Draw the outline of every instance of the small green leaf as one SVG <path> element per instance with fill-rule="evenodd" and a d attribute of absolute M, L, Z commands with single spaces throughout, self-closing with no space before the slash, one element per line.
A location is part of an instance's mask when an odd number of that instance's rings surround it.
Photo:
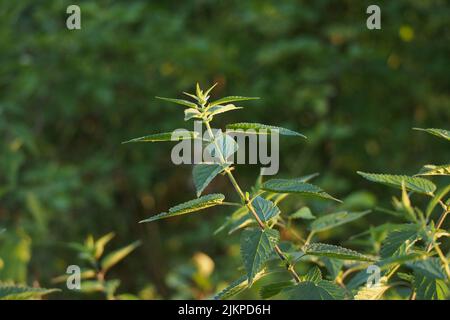
<path fill-rule="evenodd" d="M 351 222 L 364 216 L 371 212 L 370 209 L 369 211 L 355 212 L 339 212 L 326 215 L 318 218 L 310 224 L 310 231 L 318 232 L 325 231 L 347 223 Z"/>
<path fill-rule="evenodd" d="M 59 289 L 54 289 L 36 288 L 24 286 L 15 285 L 3 283 L 0 282 L 0 300 L 21 300 L 38 299 L 45 295 L 55 292 L 60 291 Z"/>
<path fill-rule="evenodd" d="M 262 230 L 260 229 L 247 229 L 242 232 L 241 241 L 241 253 L 249 281 L 249 285 L 251 285 L 257 273 L 263 268 L 265 263 L 273 252 L 274 248 L 279 240 L 279 234 L 277 230 L 271 229 Z"/>
<path fill-rule="evenodd" d="M 159 97 L 158 96 L 155 98 L 162 100 L 170 102 L 181 105 L 186 106 L 192 108 L 197 108 L 197 105 L 194 103 L 190 101 L 181 99 L 175 99 L 171 98 Z"/>
<path fill-rule="evenodd" d="M 114 231 L 103 236 L 95 242 L 94 246 L 95 248 L 95 258 L 100 258 L 104 251 L 104 248 L 108 242 L 110 242 L 115 236 Z"/>
<path fill-rule="evenodd" d="M 176 216 L 185 214 L 205 209 L 214 206 L 222 204 L 222 203 L 225 198 L 224 194 L 209 194 L 186 202 L 178 205 L 174 207 L 170 208 L 168 212 L 164 212 L 144 220 L 140 221 L 140 223 L 146 222 L 150 222 L 161 219 Z"/>
<path fill-rule="evenodd" d="M 187 121 L 193 118 L 201 119 L 201 115 L 202 116 L 201 112 L 194 108 L 187 108 L 189 109 L 185 109 L 184 112 L 185 115 L 184 120 Z"/>
<path fill-rule="evenodd" d="M 387 281 L 381 281 L 380 279 L 380 283 L 376 285 L 369 287 L 365 285 L 359 289 L 355 296 L 355 300 L 379 300 L 383 297 L 384 293 L 391 287 L 385 282 Z"/>
<path fill-rule="evenodd" d="M 312 196 L 333 200 L 340 202 L 341 201 L 333 197 L 327 193 L 317 186 L 307 183 L 303 182 L 299 179 L 272 179 L 265 182 L 262 186 L 262 190 L 278 193 L 294 193 L 303 195 Z"/>
<path fill-rule="evenodd" d="M 227 96 L 212 102 L 209 105 L 209 107 L 213 107 L 213 106 L 226 104 L 232 102 L 242 101 L 253 100 L 259 99 L 259 97 L 251 97 L 233 96 Z"/>
<path fill-rule="evenodd" d="M 230 111 L 239 110 L 237 109 L 242 109 L 242 107 L 236 107 L 236 106 L 232 104 L 229 104 L 225 105 L 218 105 L 211 107 L 206 110 L 209 116 L 214 116 L 218 114 L 224 113 Z"/>
<path fill-rule="evenodd" d="M 257 123 L 236 123 L 232 124 L 229 124 L 226 126 L 227 130 L 236 131 L 245 131 L 242 133 L 249 134 L 253 133 L 258 134 L 270 134 L 272 130 L 277 130 L 280 135 L 292 136 L 296 136 L 306 138 L 306 136 L 295 131 L 280 127 L 268 125 Z"/>
<path fill-rule="evenodd" d="M 237 151 L 239 146 L 236 142 L 230 135 L 224 133 L 219 135 L 219 136 L 215 138 L 215 142 L 212 142 L 204 149 L 209 153 L 213 159 L 221 160 L 220 155 L 226 160 Z"/>
<path fill-rule="evenodd" d="M 219 300 L 224 300 L 229 298 L 241 292 L 247 288 L 249 284 L 247 275 L 245 275 L 234 281 L 227 287 L 217 294 L 215 295 L 214 299 Z M 262 270 L 256 274 L 253 279 L 254 283 L 255 282 L 263 277 L 267 274 L 264 270 Z"/>
<path fill-rule="evenodd" d="M 254 208 L 260 219 L 264 222 L 266 222 L 280 214 L 280 210 L 279 209 L 272 201 L 268 200 L 265 199 L 260 196 L 257 196 L 252 202 L 252 204 Z"/>
<path fill-rule="evenodd" d="M 446 164 L 448 165 L 425 165 L 416 176 L 430 176 L 441 175 L 450 176 L 450 164 Z"/>
<path fill-rule="evenodd" d="M 182 131 L 173 131 L 175 132 L 171 132 L 152 134 L 122 142 L 122 144 L 140 142 L 152 142 L 173 141 L 177 141 L 195 139 L 199 136 L 198 132 Z"/>
<path fill-rule="evenodd" d="M 122 260 L 139 246 L 142 243 L 139 241 L 135 241 L 135 242 L 129 245 L 117 250 L 110 253 L 103 258 L 101 262 L 101 268 L 103 272 L 104 272 L 108 271 L 111 267 L 115 265 Z"/>
<path fill-rule="evenodd" d="M 304 207 L 298 210 L 294 213 L 289 216 L 290 219 L 302 219 L 311 220 L 316 218 L 311 212 L 311 211 L 308 207 Z"/>
<path fill-rule="evenodd" d="M 430 128 L 425 128 L 427 129 L 421 128 L 413 128 L 414 130 L 423 131 L 441 138 L 448 140 L 450 140 L 450 131 L 442 129 Z"/>
<path fill-rule="evenodd" d="M 302 281 L 310 281 L 316 283 L 316 284 L 322 280 L 322 274 L 320 270 L 317 266 L 315 266 L 308 270 L 308 271 L 304 277 L 303 276 Z"/>
<path fill-rule="evenodd" d="M 295 284 L 291 281 L 281 281 L 283 282 L 278 282 L 269 284 L 261 287 L 260 291 L 259 292 L 261 298 L 264 299 L 268 299 L 280 293 L 281 291 L 294 286 Z"/>
<path fill-rule="evenodd" d="M 309 281 L 303 281 L 296 285 L 291 289 L 287 291 L 289 295 L 290 299 L 299 300 L 341 300 L 345 299 L 346 294 L 344 289 L 333 283 L 325 280 L 322 280 L 316 283 Z"/>
<path fill-rule="evenodd" d="M 412 268 L 414 272 L 414 279 L 413 283 L 417 294 L 416 298 L 419 300 L 444 300 L 450 295 L 450 288 L 441 264 L 439 258 L 429 258 L 425 260 L 417 261 L 407 265 Z"/>
<path fill-rule="evenodd" d="M 405 176 L 406 175 L 396 175 L 380 174 L 366 173 L 358 171 L 357 173 L 362 176 L 366 179 L 370 181 L 379 183 L 394 187 L 401 189 L 402 187 L 402 183 L 404 183 L 405 187 L 408 191 L 412 191 L 425 194 L 432 194 L 436 190 L 436 186 L 430 181 L 422 178 Z"/>
<path fill-rule="evenodd" d="M 320 243 L 311 243 L 313 244 L 308 244 L 303 247 L 303 251 L 308 255 L 321 256 L 345 260 L 366 261 L 374 261 L 374 259 L 352 250 L 345 248 L 333 245 Z"/>
<path fill-rule="evenodd" d="M 419 226 L 415 224 L 406 224 L 399 227 L 395 230 L 391 231 L 383 242 L 381 247 L 380 254 L 382 258 L 388 258 L 394 256 L 398 256 L 406 254 L 408 249 L 417 241 L 420 239 L 418 234 L 419 230 Z"/>
<path fill-rule="evenodd" d="M 196 164 L 193 169 L 193 176 L 194 184 L 196 188 L 197 192 L 197 197 L 199 197 L 204 190 L 215 177 L 219 174 L 226 168 L 230 165 L 228 164 L 223 165 L 217 164 Z"/>

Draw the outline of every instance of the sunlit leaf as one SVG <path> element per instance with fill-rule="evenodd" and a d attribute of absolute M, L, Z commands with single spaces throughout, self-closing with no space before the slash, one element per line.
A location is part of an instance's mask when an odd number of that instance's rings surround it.
<path fill-rule="evenodd" d="M 161 219 L 176 216 L 194 212 L 222 204 L 222 203 L 225 198 L 224 194 L 209 194 L 186 202 L 178 205 L 174 207 L 170 208 L 168 212 L 164 212 L 144 220 L 140 221 L 140 223 L 146 222 L 150 222 Z"/>
<path fill-rule="evenodd" d="M 236 131 L 243 131 L 243 133 L 248 134 L 252 133 L 259 134 L 271 134 L 271 130 L 276 130 L 281 135 L 292 136 L 296 136 L 306 138 L 304 135 L 294 131 L 285 128 L 257 123 L 234 123 L 226 125 L 227 130 Z"/>
<path fill-rule="evenodd" d="M 368 180 L 379 183 L 394 187 L 401 189 L 403 182 L 405 187 L 408 191 L 412 191 L 420 193 L 429 194 L 433 193 L 436 190 L 436 186 L 430 181 L 422 178 L 416 177 L 412 177 L 401 175 L 377 174 L 370 173 L 366 173 L 358 171 L 357 173 L 362 176 Z"/>
<path fill-rule="evenodd" d="M 271 229 L 262 230 L 254 228 L 255 229 L 247 229 L 242 232 L 241 239 L 241 254 L 247 274 L 249 282 L 249 285 L 251 285 L 257 273 L 263 268 L 265 263 L 273 252 L 275 246 L 279 240 L 279 234 L 277 230 Z"/>

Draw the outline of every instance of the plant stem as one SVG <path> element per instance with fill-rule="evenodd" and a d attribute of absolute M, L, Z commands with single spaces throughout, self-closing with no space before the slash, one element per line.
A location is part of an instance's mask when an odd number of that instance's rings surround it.
<path fill-rule="evenodd" d="M 258 224 L 261 230 L 266 230 L 266 226 L 263 222 L 259 217 L 251 202 L 242 190 L 231 172 L 230 168 L 226 168 L 225 171 L 229 179 L 235 190 Z M 279 247 L 278 245 L 274 245 L 274 250 L 282 261 L 285 262 L 286 269 L 290 272 L 294 280 L 298 283 L 301 281 L 300 277 L 295 270 L 293 265 L 289 262 L 286 256 Z M 226 160 L 223 156 L 219 147 L 215 139 L 210 125 L 208 119 L 203 119 L 203 123 L 204 123 L 207 129 L 209 135 L 211 139 L 212 139 L 220 157 L 221 164 L 225 164 Z"/>

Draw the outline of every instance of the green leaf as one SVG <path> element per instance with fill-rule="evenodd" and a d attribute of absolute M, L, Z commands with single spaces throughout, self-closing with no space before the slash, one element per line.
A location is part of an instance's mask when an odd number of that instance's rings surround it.
<path fill-rule="evenodd" d="M 350 222 L 360 218 L 366 215 L 371 212 L 370 209 L 369 211 L 355 212 L 339 212 L 326 215 L 318 218 L 310 224 L 310 230 L 315 232 L 319 232 L 328 230 L 336 227 Z"/>
<path fill-rule="evenodd" d="M 264 222 L 266 222 L 280 214 L 280 210 L 279 209 L 272 201 L 268 200 L 265 199 L 260 196 L 257 196 L 252 202 L 252 204 L 254 208 L 260 219 Z"/>
<path fill-rule="evenodd" d="M 425 165 L 416 176 L 427 176 L 442 175 L 449 176 L 450 174 L 450 164 L 446 164 L 448 165 Z"/>
<path fill-rule="evenodd" d="M 401 189 L 402 187 L 402 183 L 404 183 L 405 187 L 408 191 L 412 191 L 425 194 L 431 194 L 436 190 L 436 186 L 430 181 L 422 178 L 405 176 L 406 175 L 398 175 L 378 174 L 366 173 L 358 171 L 357 173 L 362 176 L 366 179 L 370 181 L 375 182 L 394 187 Z"/>
<path fill-rule="evenodd" d="M 233 131 L 242 130 L 246 134 L 251 134 L 253 130 L 254 134 L 269 134 L 273 130 L 277 130 L 280 135 L 292 136 L 296 136 L 306 138 L 304 135 L 292 130 L 280 127 L 268 125 L 257 123 L 235 123 L 226 125 L 226 129 Z"/>
<path fill-rule="evenodd" d="M 232 102 L 243 101 L 252 100 L 256 100 L 260 98 L 258 97 L 252 97 L 234 96 L 227 96 L 212 102 L 209 105 L 209 107 L 212 107 L 218 105 L 226 104 Z"/>
<path fill-rule="evenodd" d="M 232 104 L 229 104 L 225 105 L 218 105 L 211 107 L 206 110 L 209 116 L 214 116 L 218 114 L 224 113 L 230 111 L 239 110 L 237 109 L 242 109 L 242 107 L 236 107 L 236 106 Z"/>
<path fill-rule="evenodd" d="M 441 138 L 448 140 L 450 140 L 450 131 L 442 129 L 432 128 L 425 128 L 427 129 L 421 128 L 413 128 L 414 130 L 423 131 Z"/>
<path fill-rule="evenodd" d="M 320 243 L 311 243 L 313 244 L 308 244 L 303 247 L 303 251 L 308 255 L 321 256 L 339 259 L 344 260 L 367 261 L 374 261 L 374 259 L 352 250 L 345 248 L 333 245 Z"/>
<path fill-rule="evenodd" d="M 294 286 L 295 284 L 291 281 L 284 281 L 280 282 L 277 282 L 262 286 L 259 292 L 261 298 L 264 299 L 268 299 L 280 293 L 281 291 Z"/>
<path fill-rule="evenodd" d="M 445 273 L 444 272 L 439 258 L 435 257 L 436 258 L 429 258 L 425 260 L 418 261 L 411 263 L 407 265 L 414 270 L 415 275 L 419 274 L 430 278 L 441 279 L 445 279 L 446 277 Z"/>
<path fill-rule="evenodd" d="M 391 287 L 384 281 L 379 281 L 381 282 L 377 285 L 371 286 L 372 287 L 367 287 L 366 285 L 359 289 L 355 296 L 355 300 L 379 300 L 383 297 L 384 293 Z"/>
<path fill-rule="evenodd" d="M 224 194 L 209 194 L 186 202 L 178 205 L 174 207 L 170 208 L 168 212 L 164 212 L 144 220 L 140 221 L 140 223 L 146 222 L 150 222 L 161 219 L 176 216 L 185 214 L 205 209 L 214 206 L 222 204 L 222 203 L 225 198 Z"/>
<path fill-rule="evenodd" d="M 211 156 L 211 157 L 217 161 L 220 160 L 220 154 L 226 160 L 237 151 L 239 146 L 236 142 L 230 135 L 224 133 L 219 135 L 219 136 L 215 138 L 215 142 L 211 142 L 205 149 Z"/>
<path fill-rule="evenodd" d="M 315 266 L 308 270 L 308 271 L 305 276 L 302 277 L 302 281 L 310 281 L 316 283 L 320 282 L 322 279 L 322 274 L 320 270 L 317 266 Z"/>
<path fill-rule="evenodd" d="M 262 230 L 260 229 L 247 229 L 242 232 L 241 241 L 241 253 L 249 281 L 249 285 L 251 285 L 257 273 L 263 268 L 265 263 L 272 253 L 279 240 L 279 234 L 277 230 L 271 229 Z"/>
<path fill-rule="evenodd" d="M 115 236 L 114 231 L 103 236 L 95 242 L 94 246 L 95 248 L 95 258 L 97 258 L 97 259 L 101 257 L 104 251 L 104 248 L 108 242 L 110 242 Z"/>
<path fill-rule="evenodd" d="M 193 176 L 194 184 L 196 188 L 197 192 L 197 197 L 199 197 L 204 190 L 215 177 L 219 174 L 226 168 L 230 165 L 228 164 L 223 165 L 217 164 L 199 164 L 194 166 L 193 171 Z"/>
<path fill-rule="evenodd" d="M 304 219 L 311 220 L 316 218 L 311 212 L 311 211 L 308 207 L 304 207 L 298 210 L 294 213 L 289 216 L 290 219 Z"/>
<path fill-rule="evenodd" d="M 346 294 L 344 289 L 333 283 L 325 280 L 321 280 L 316 283 L 309 281 L 305 281 L 301 282 L 291 289 L 287 291 L 289 295 L 290 299 L 299 300 L 341 300 L 345 299 Z"/>
<path fill-rule="evenodd" d="M 55 292 L 60 291 L 59 289 L 54 289 L 36 288 L 24 286 L 13 285 L 0 282 L 0 300 L 21 300 L 38 299 L 45 295 Z"/>
<path fill-rule="evenodd" d="M 245 275 L 234 281 L 227 287 L 217 294 L 215 295 L 214 299 L 219 300 L 224 300 L 229 298 L 241 292 L 247 288 L 249 284 L 247 275 Z M 264 270 L 262 270 L 256 274 L 253 279 L 254 283 L 255 282 L 263 277 L 267 274 Z"/>
<path fill-rule="evenodd" d="M 407 224 L 403 225 L 396 230 L 389 232 L 387 237 L 383 242 L 381 247 L 380 254 L 382 258 L 388 258 L 394 256 L 398 256 L 406 254 L 407 250 L 419 239 L 419 226 L 414 224 Z"/>
<path fill-rule="evenodd" d="M 328 272 L 327 278 L 331 280 L 335 280 L 344 265 L 344 261 L 339 259 L 328 258 L 326 257 L 322 257 L 321 259 L 323 262 Z"/>
<path fill-rule="evenodd" d="M 416 291 L 416 298 L 419 300 L 443 300 L 447 298 L 450 293 L 450 290 L 448 282 L 439 258 L 429 258 L 429 259 L 418 261 L 408 264 L 408 266 L 412 268 L 414 272 L 414 279 L 413 283 Z"/>
<path fill-rule="evenodd" d="M 193 118 L 201 119 L 201 112 L 194 108 L 187 108 L 189 109 L 185 109 L 184 112 L 185 115 L 184 120 L 187 121 Z"/>
<path fill-rule="evenodd" d="M 313 196 L 328 199 L 334 200 L 340 202 L 341 201 L 333 197 L 324 191 L 320 188 L 314 185 L 307 183 L 303 182 L 299 179 L 272 179 L 265 182 L 262 186 L 262 190 L 278 193 L 294 193 L 302 195 Z"/>
<path fill-rule="evenodd" d="M 446 300 L 450 293 L 449 286 L 445 280 L 441 279 L 433 278 L 424 276 L 420 274 L 415 274 L 414 281 L 413 283 L 416 290 L 416 300 Z"/>
<path fill-rule="evenodd" d="M 105 272 L 122 260 L 139 246 L 142 243 L 139 241 L 135 241 L 135 242 L 120 249 L 114 251 L 110 253 L 103 258 L 101 262 L 101 268 L 103 272 Z"/>
<path fill-rule="evenodd" d="M 197 108 L 197 105 L 194 103 L 190 101 L 182 99 L 175 99 L 171 98 L 159 97 L 158 96 L 155 98 L 162 100 L 170 102 L 181 105 L 186 106 L 192 108 Z"/>
<path fill-rule="evenodd" d="M 182 131 L 173 131 L 175 132 L 171 132 L 152 134 L 122 142 L 122 144 L 140 142 L 152 142 L 173 141 L 177 141 L 186 140 L 197 139 L 199 135 L 198 132 Z"/>

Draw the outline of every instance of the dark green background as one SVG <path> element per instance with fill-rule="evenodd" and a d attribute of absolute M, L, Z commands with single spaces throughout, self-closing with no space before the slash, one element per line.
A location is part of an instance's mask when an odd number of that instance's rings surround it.
<path fill-rule="evenodd" d="M 309 140 L 282 138 L 279 176 L 294 177 L 318 171 L 322 176 L 315 182 L 332 194 L 343 199 L 350 197 L 362 207 L 385 204 L 395 192 L 367 184 L 355 171 L 415 174 L 424 163 L 448 163 L 450 149 L 440 141 L 410 129 L 414 127 L 450 127 L 450 35 L 449 31 L 450 7 L 445 0 L 412 0 L 376 1 L 382 11 L 382 30 L 367 30 L 365 8 L 374 1 L 266 1 L 262 0 L 230 1 L 76 1 L 82 11 L 82 30 L 70 31 L 65 28 L 66 8 L 73 1 L 0 1 L 0 226 L 8 229 L 0 238 L 0 252 L 4 265 L 0 272 L 0 279 L 52 287 L 51 278 L 64 273 L 67 265 L 77 263 L 77 255 L 65 246 L 66 242 L 81 241 L 90 233 L 97 237 L 114 230 L 117 235 L 111 246 L 118 247 L 140 238 L 144 244 L 113 270 L 110 276 L 122 279 L 121 292 L 141 293 L 144 298 L 204 298 L 240 275 L 239 235 L 211 235 L 227 214 L 226 210 L 213 210 L 200 214 L 141 226 L 138 221 L 178 203 L 196 197 L 188 166 L 174 166 L 170 159 L 171 144 L 120 145 L 122 141 L 149 133 L 184 127 L 182 108 L 156 100 L 154 96 L 180 97 L 180 91 L 193 91 L 197 81 L 205 88 L 218 81 L 213 98 L 228 95 L 260 96 L 261 100 L 242 103 L 245 109 L 223 115 L 214 126 L 220 127 L 227 122 L 251 121 L 283 126 L 304 133 Z M 386 220 L 386 216 L 374 212 L 367 219 L 326 237 L 328 242 L 341 243 L 350 236 Z M 195 264 L 191 259 L 196 252 L 207 253 L 216 264 L 211 279 L 195 281 Z M 256 178 L 258 167 L 246 167 L 237 170 L 237 177 L 247 189 Z M 208 190 L 232 195 L 226 180 L 219 177 Z M 282 209 L 298 208 L 303 202 L 297 198 L 287 203 Z M 327 211 L 326 206 L 309 201 L 319 215 Z M 60 297 L 86 297 L 65 292 Z M 255 289 L 246 296 L 256 297 Z"/>

